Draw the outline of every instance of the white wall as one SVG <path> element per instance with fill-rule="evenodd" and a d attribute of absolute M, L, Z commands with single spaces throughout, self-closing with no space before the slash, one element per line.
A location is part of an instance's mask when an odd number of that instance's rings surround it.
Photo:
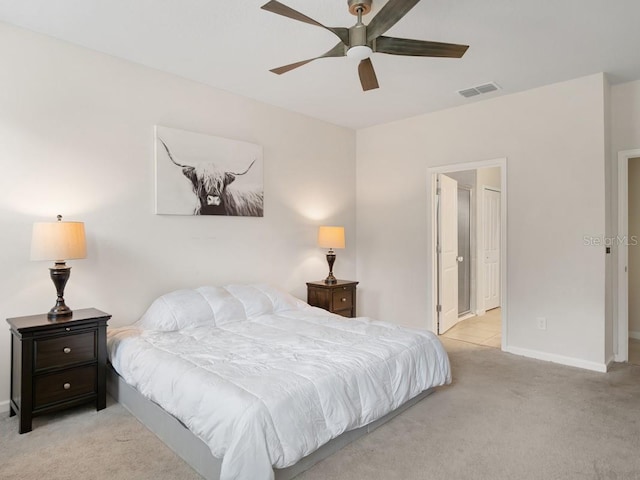
<path fill-rule="evenodd" d="M 412 326 L 430 328 L 432 307 L 431 288 L 426 281 L 431 262 L 428 254 L 431 240 L 427 188 L 427 168 L 435 166 L 506 157 L 508 197 L 508 346 L 511 351 L 601 370 L 605 361 L 605 258 L 603 249 L 585 245 L 584 235 L 603 236 L 605 232 L 605 125 L 604 76 L 599 74 L 533 90 L 362 130 L 357 133 L 357 176 L 358 248 L 357 269 L 360 282 L 360 313 Z M 537 330 L 535 318 L 541 316 L 547 317 L 548 330 Z"/>
<path fill-rule="evenodd" d="M 478 188 L 482 188 L 484 186 L 492 187 L 497 189 L 501 189 L 501 173 L 499 167 L 492 167 L 488 168 L 482 168 L 477 170 L 477 180 Z"/>
<path fill-rule="evenodd" d="M 46 312 L 55 302 L 55 290 L 49 278 L 48 262 L 29 262 L 31 226 L 34 221 L 53 220 L 58 212 L 70 220 L 85 221 L 88 240 L 88 259 L 70 262 L 73 268 L 65 297 L 70 308 L 96 307 L 113 314 L 111 325 L 127 324 L 137 319 L 155 297 L 176 288 L 242 282 L 268 281 L 277 284 L 301 298 L 306 298 L 306 281 L 324 278 L 328 269 L 323 251 L 315 247 L 317 225 L 326 223 L 346 226 L 348 248 L 340 250 L 334 271 L 341 278 L 355 279 L 355 136 L 354 132 L 52 39 L 0 23 L 0 161 L 3 169 L 0 178 L 0 246 L 5 274 L 0 277 L 0 314 L 3 318 Z M 154 149 L 153 128 L 156 124 L 256 143 L 264 146 L 265 218 L 154 216 Z M 0 409 L 6 408 L 9 391 L 9 328 L 0 328 Z"/>
<path fill-rule="evenodd" d="M 640 80 L 618 85 L 611 86 L 611 135 L 612 149 L 617 161 L 617 155 L 618 151 L 632 150 L 640 148 Z"/>
<path fill-rule="evenodd" d="M 449 172 L 444 175 L 456 180 L 459 184 L 471 187 L 475 192 L 477 175 L 477 170 L 462 170 L 464 171 Z"/>

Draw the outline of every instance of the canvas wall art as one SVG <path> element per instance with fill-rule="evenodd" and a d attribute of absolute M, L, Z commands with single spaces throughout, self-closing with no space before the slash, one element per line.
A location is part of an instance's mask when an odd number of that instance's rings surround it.
<path fill-rule="evenodd" d="M 159 126 L 155 126 L 156 191 L 156 213 L 176 215 L 218 215 L 262 217 L 264 208 L 263 163 L 262 147 L 255 144 Z"/>

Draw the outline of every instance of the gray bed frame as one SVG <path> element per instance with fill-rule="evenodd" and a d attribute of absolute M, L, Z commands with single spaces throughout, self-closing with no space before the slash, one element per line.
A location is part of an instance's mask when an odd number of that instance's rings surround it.
<path fill-rule="evenodd" d="M 123 406 L 139 420 L 172 450 L 207 480 L 219 480 L 221 460 L 213 456 L 208 446 L 177 419 L 158 405 L 141 394 L 133 387 L 127 384 L 109 364 L 107 378 L 107 390 L 114 399 Z M 367 434 L 418 402 L 433 392 L 433 388 L 424 391 L 385 416 L 367 425 L 354 430 L 345 432 L 321 447 L 292 466 L 282 469 L 274 469 L 275 480 L 288 480 L 308 469 L 316 463 L 326 458 L 355 440 Z"/>

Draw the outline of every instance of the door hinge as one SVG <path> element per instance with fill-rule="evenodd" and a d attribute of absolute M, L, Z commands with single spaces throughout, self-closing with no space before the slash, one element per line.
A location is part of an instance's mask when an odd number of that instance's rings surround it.
<path fill-rule="evenodd" d="M 437 305 L 436 307 L 436 311 L 437 313 L 441 313 L 442 311 L 442 305 Z"/>
<path fill-rule="evenodd" d="M 441 189 L 439 186 L 436 190 L 436 195 L 441 195 Z"/>

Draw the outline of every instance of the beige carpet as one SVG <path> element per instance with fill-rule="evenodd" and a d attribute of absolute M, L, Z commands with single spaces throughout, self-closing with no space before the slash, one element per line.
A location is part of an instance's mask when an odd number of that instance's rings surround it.
<path fill-rule="evenodd" d="M 618 365 L 609 374 L 600 374 L 510 355 L 494 349 L 444 338 L 453 365 L 454 385 L 443 388 L 363 439 L 359 440 L 300 475 L 299 480 L 431 479 L 549 479 L 640 480 L 640 366 Z M 111 403 L 107 409 L 98 413 L 86 407 L 55 416 L 36 419 L 34 432 L 18 436 L 16 419 L 4 415 L 0 421 L 0 479 L 191 479 L 199 477 L 158 440 L 117 404 Z"/>
<path fill-rule="evenodd" d="M 81 407 L 45 417 L 36 417 L 33 422 L 33 431 L 19 436 L 17 418 L 3 414 L 0 423 L 0 480 L 67 480 L 100 480 L 104 479 L 123 480 L 143 480 L 202 479 L 196 473 L 121 406 L 108 397 L 108 408 L 97 413 L 91 406 Z"/>

